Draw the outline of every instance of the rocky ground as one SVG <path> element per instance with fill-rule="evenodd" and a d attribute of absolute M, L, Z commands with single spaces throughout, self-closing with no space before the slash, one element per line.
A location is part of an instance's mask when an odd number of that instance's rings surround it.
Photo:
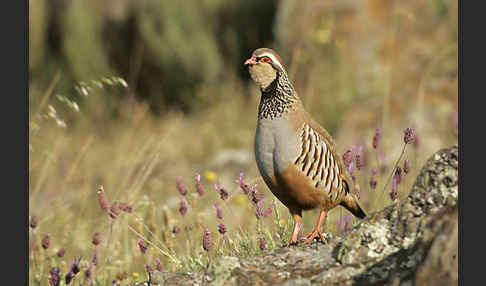
<path fill-rule="evenodd" d="M 243 259 L 232 257 L 225 257 L 216 262 L 206 273 L 194 272 L 154 272 L 145 284 L 156 285 L 458 285 L 458 147 L 456 145 L 436 152 L 427 162 L 419 174 L 407 199 L 389 206 L 380 211 L 371 214 L 352 230 L 343 238 L 333 238 L 325 245 L 319 242 L 308 244 L 301 244 L 292 248 L 282 248 L 258 257 Z"/>

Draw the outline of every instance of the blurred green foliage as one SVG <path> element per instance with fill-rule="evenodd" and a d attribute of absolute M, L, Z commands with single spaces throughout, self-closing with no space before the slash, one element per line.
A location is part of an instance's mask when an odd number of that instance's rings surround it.
<path fill-rule="evenodd" d="M 272 23 L 276 8 L 276 1 L 234 1 L 230 2 L 218 0 L 194 1 L 100 1 L 92 0 L 67 2 L 58 0 L 48 1 L 31 1 L 30 26 L 30 64 L 31 86 L 46 86 L 56 72 L 61 72 L 62 78 L 59 85 L 66 88 L 75 81 L 90 80 L 109 75 L 117 75 L 128 80 L 130 88 L 125 96 L 134 96 L 148 101 L 153 111 L 159 112 L 168 108 L 177 108 L 189 113 L 201 95 L 197 92 L 202 84 L 212 86 L 232 78 L 236 67 L 239 71 L 239 76 L 247 78 L 242 62 L 255 48 L 265 45 L 273 40 Z"/>
<path fill-rule="evenodd" d="M 212 20 L 208 23 L 207 19 L 214 19 L 214 12 L 201 6 L 208 6 L 204 2 L 196 1 L 184 2 L 176 1 L 163 2 L 159 1 L 150 1 L 140 13 L 139 22 L 140 35 L 149 50 L 154 53 L 154 65 L 159 70 L 167 92 L 156 98 L 155 104 L 166 102 L 180 104 L 187 108 L 189 103 L 195 98 L 194 86 L 203 82 L 214 82 L 221 70 L 221 60 L 216 43 L 216 36 L 212 31 Z"/>
<path fill-rule="evenodd" d="M 282 57 L 300 95 L 311 113 L 316 113 L 320 122 L 325 122 L 328 130 L 335 130 L 354 103 L 382 98 L 389 103 L 374 113 L 381 114 L 370 121 L 382 121 L 389 114 L 391 95 L 409 98 L 415 96 L 424 70 L 437 54 L 451 45 L 457 47 L 457 2 L 443 0 L 421 1 L 415 0 L 406 2 L 378 0 L 356 3 L 349 1 L 334 3 L 315 1 L 265 1 L 251 0 L 247 1 L 197 0 L 182 1 L 88 0 L 83 1 L 38 0 L 30 2 L 29 36 L 30 44 L 30 102 L 37 102 L 57 71 L 62 75 L 57 87 L 60 92 L 71 94 L 74 83 L 115 75 L 125 79 L 130 87 L 119 96 L 139 99 L 148 103 L 152 111 L 159 114 L 175 109 L 188 113 L 221 100 L 222 84 L 240 81 L 244 83 L 250 78 L 242 63 L 255 48 L 264 46 L 276 48 Z M 456 63 L 442 73 L 457 73 L 457 55 L 444 59 Z M 114 107 L 119 97 L 105 97 L 100 104 Z M 246 97 L 250 95 L 245 83 L 243 92 L 233 95 Z"/>
<path fill-rule="evenodd" d="M 62 51 L 70 71 L 74 79 L 81 80 L 86 80 L 94 77 L 97 78 L 114 72 L 110 70 L 108 53 L 105 47 L 106 43 L 103 41 L 102 28 L 103 21 L 99 12 L 102 8 L 102 2 L 98 1 L 72 1 L 61 18 L 63 29 L 61 30 L 63 42 Z"/>

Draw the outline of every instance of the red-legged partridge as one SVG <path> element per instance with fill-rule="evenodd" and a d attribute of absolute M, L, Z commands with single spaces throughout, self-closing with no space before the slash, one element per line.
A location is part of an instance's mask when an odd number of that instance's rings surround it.
<path fill-rule="evenodd" d="M 295 244 L 301 224 L 303 210 L 320 209 L 320 214 L 316 227 L 306 238 L 307 243 L 317 237 L 326 242 L 321 232 L 321 226 L 328 211 L 339 205 L 343 206 L 358 218 L 363 218 L 367 215 L 361 208 L 355 195 L 350 192 L 352 181 L 349 173 L 336 149 L 335 143 L 327 131 L 311 118 L 304 108 L 288 77 L 281 60 L 275 51 L 267 48 L 261 48 L 254 51 L 251 57 L 245 63 L 253 80 L 258 84 L 261 90 L 261 97 L 258 113 L 258 121 L 255 139 L 255 155 L 258 168 L 265 182 L 273 194 L 289 209 L 294 221 L 294 227 L 289 245 Z"/>

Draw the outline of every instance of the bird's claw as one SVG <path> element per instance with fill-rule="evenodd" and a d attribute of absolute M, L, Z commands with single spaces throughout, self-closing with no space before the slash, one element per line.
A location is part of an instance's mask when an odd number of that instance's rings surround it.
<path fill-rule="evenodd" d="M 322 243 L 326 244 L 326 240 L 323 234 L 318 230 L 315 230 L 312 232 L 305 236 L 307 237 L 306 238 L 305 243 L 309 243 L 310 242 L 315 238 L 321 238 L 319 239 L 323 242 Z"/>

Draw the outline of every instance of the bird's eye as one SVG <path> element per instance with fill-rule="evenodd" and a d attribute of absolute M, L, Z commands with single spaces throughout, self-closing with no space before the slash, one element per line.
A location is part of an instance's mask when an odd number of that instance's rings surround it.
<path fill-rule="evenodd" d="M 259 61 L 263 62 L 268 63 L 271 61 L 269 57 L 266 56 L 264 57 Z"/>

